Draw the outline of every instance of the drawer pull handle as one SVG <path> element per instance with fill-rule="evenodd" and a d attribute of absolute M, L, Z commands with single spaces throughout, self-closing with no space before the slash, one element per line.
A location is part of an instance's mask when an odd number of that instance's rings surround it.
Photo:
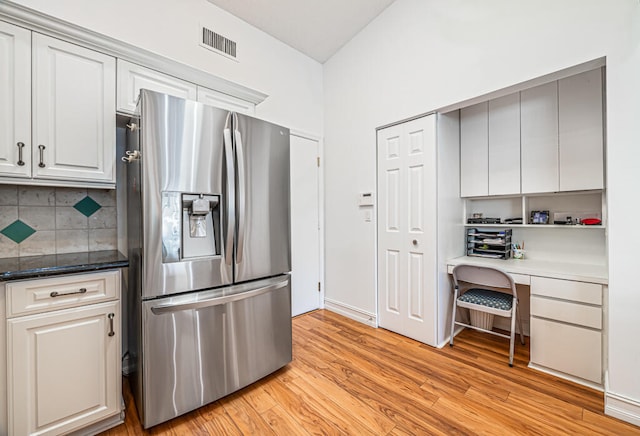
<path fill-rule="evenodd" d="M 65 293 L 60 293 L 56 291 L 54 291 L 50 293 L 50 297 L 55 297 L 72 295 L 77 294 L 83 294 L 87 292 L 87 289 L 85 288 L 81 288 L 77 291 Z"/>
<path fill-rule="evenodd" d="M 40 145 L 38 146 L 39 150 L 39 159 L 40 161 L 38 165 L 40 168 L 44 168 L 45 167 L 44 158 L 44 149 L 47 148 L 43 145 Z"/>
<path fill-rule="evenodd" d="M 25 164 L 25 162 L 23 160 L 23 149 L 25 145 L 23 142 L 19 142 L 17 143 L 18 149 L 18 158 L 17 165 L 20 166 L 24 166 Z"/>
<path fill-rule="evenodd" d="M 113 313 L 109 313 L 108 316 L 110 326 L 110 330 L 108 334 L 109 337 L 111 337 L 115 335 L 114 328 L 114 318 L 115 314 Z"/>

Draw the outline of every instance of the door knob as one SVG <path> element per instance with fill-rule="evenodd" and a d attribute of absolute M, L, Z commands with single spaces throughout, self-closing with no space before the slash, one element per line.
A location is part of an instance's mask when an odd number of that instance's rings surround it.
<path fill-rule="evenodd" d="M 418 245 L 418 242 L 415 238 L 412 242 L 413 245 L 416 246 Z"/>

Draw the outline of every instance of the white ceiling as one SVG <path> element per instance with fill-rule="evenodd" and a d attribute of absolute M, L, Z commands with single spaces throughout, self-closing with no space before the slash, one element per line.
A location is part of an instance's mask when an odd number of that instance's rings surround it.
<path fill-rule="evenodd" d="M 321 63 L 328 59 L 395 0 L 207 0 L 210 2 L 298 50 Z"/>

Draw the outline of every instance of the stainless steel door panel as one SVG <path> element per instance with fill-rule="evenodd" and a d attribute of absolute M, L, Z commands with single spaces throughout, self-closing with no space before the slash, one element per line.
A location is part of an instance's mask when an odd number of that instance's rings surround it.
<path fill-rule="evenodd" d="M 285 365 L 292 360 L 289 275 L 281 277 L 192 294 L 143 302 L 143 329 L 144 427 L 149 427 L 199 407 L 246 386 Z"/>
<path fill-rule="evenodd" d="M 240 282 L 280 274 L 291 270 L 290 248 L 289 171 L 290 160 L 289 139 L 289 130 L 285 128 L 260 120 L 237 114 L 238 121 L 235 125 L 234 136 L 237 164 L 236 203 L 238 211 L 244 210 L 244 216 L 238 220 L 235 281 Z M 245 176 L 240 181 L 240 175 Z"/>
<path fill-rule="evenodd" d="M 224 148 L 223 133 L 228 112 L 194 102 L 142 89 L 140 104 L 140 142 L 142 170 L 141 179 L 142 190 L 143 266 L 143 281 L 142 288 L 143 298 L 147 298 L 199 289 L 204 289 L 232 283 L 232 267 L 225 263 L 225 256 L 232 256 L 223 244 L 221 256 L 167 263 L 162 262 L 163 238 L 163 193 L 178 193 L 224 195 L 223 177 L 227 176 L 223 171 Z M 226 216 L 226 201 L 221 201 L 221 218 Z M 226 229 L 226 219 L 223 218 L 222 229 Z"/>

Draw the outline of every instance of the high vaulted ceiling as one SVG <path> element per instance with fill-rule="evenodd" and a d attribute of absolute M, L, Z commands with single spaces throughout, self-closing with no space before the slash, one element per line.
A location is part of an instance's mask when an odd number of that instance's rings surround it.
<path fill-rule="evenodd" d="M 210 2 L 287 44 L 321 63 L 328 59 L 395 0 L 207 0 Z"/>

